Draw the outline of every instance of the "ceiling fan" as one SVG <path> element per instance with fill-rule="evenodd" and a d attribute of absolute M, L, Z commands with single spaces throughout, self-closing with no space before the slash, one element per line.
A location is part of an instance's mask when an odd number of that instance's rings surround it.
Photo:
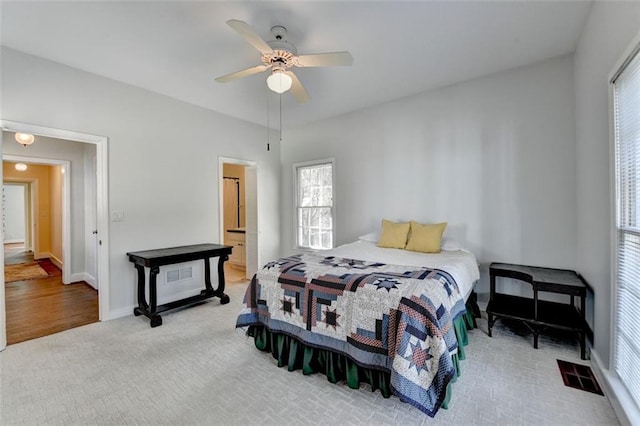
<path fill-rule="evenodd" d="M 296 75 L 288 69 L 295 67 L 316 67 L 339 66 L 350 66 L 353 62 L 353 58 L 350 53 L 346 51 L 304 55 L 298 55 L 296 47 L 284 38 L 287 32 L 286 28 L 282 26 L 274 26 L 271 31 L 275 39 L 271 41 L 264 41 L 248 24 L 243 21 L 233 19 L 226 22 L 228 25 L 243 37 L 254 47 L 261 52 L 261 58 L 262 64 L 216 78 L 217 82 L 225 83 L 236 79 L 271 70 L 271 74 L 267 79 L 267 86 L 276 93 L 284 93 L 290 89 L 293 95 L 299 103 L 303 103 L 311 99 Z"/>

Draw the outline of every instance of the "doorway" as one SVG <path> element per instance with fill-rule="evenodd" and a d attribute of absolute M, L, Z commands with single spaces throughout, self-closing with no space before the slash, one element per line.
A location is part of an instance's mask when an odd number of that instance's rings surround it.
<path fill-rule="evenodd" d="M 92 227 L 95 233 L 92 237 L 96 240 L 95 249 L 95 285 L 98 290 L 97 313 L 98 320 L 108 319 L 109 305 L 109 278 L 108 255 L 109 251 L 108 230 L 108 155 L 107 138 L 88 134 L 4 120 L 0 120 L 0 126 L 4 132 L 5 137 L 0 138 L 0 147 L 5 144 L 10 144 L 12 140 L 7 140 L 6 133 L 11 134 L 17 132 L 32 134 L 36 137 L 53 138 L 63 141 L 79 142 L 93 146 L 95 150 L 95 183 L 94 196 L 96 201 L 94 210 L 96 223 Z M 6 331 L 7 325 L 5 318 L 7 299 L 5 289 L 4 275 L 0 287 L 0 350 L 4 349 L 7 343 Z M 84 279 L 84 275 L 72 272 L 68 278 L 70 282 Z M 70 254 L 66 254 L 66 250 L 71 246 L 67 242 L 62 265 L 68 263 L 64 259 L 71 259 Z M 65 218 L 62 223 L 69 223 L 69 206 L 67 205 Z M 67 180 L 69 175 L 69 165 L 61 167 L 63 173 L 66 172 Z M 63 237 L 69 241 L 69 225 L 63 233 Z M 3 257 L 0 262 L 4 270 L 5 268 Z M 8 155 L 3 155 L 4 159 Z"/>
<path fill-rule="evenodd" d="M 243 282 L 251 278 L 257 269 L 258 247 L 257 200 L 257 171 L 255 161 L 250 161 L 230 158 L 220 157 L 219 161 L 220 227 L 220 238 L 224 244 L 233 246 L 233 251 L 225 265 L 225 276 L 227 283 Z"/>
<path fill-rule="evenodd" d="M 2 199 L 5 206 L 10 206 L 10 209 L 5 208 L 3 215 L 3 228 L 4 244 L 16 247 L 23 247 L 25 251 L 31 251 L 33 247 L 32 218 L 32 210 L 31 195 L 33 182 L 3 182 Z"/>

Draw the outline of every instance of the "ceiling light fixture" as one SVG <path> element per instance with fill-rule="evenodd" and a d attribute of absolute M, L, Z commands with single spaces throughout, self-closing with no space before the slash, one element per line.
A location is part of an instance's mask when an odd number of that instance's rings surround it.
<path fill-rule="evenodd" d="M 16 133 L 15 136 L 16 141 L 26 147 L 27 145 L 31 145 L 34 141 L 34 137 L 32 134 L 22 133 Z"/>
<path fill-rule="evenodd" d="M 15 169 L 18 171 L 26 171 L 28 167 L 25 163 L 16 163 L 15 165 Z"/>
<path fill-rule="evenodd" d="M 267 78 L 267 84 L 269 89 L 277 93 L 281 94 L 287 91 L 291 88 L 292 84 L 292 79 L 289 75 L 285 74 L 283 70 L 276 70 Z"/>

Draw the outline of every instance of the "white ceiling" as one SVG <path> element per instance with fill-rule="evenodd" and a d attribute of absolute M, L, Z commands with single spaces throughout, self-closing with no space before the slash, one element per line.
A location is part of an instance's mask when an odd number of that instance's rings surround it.
<path fill-rule="evenodd" d="M 288 28 L 288 39 L 303 54 L 348 50 L 355 57 L 352 67 L 294 69 L 311 97 L 308 103 L 298 105 L 289 93 L 282 96 L 283 126 L 291 127 L 364 108 L 420 92 L 569 53 L 574 52 L 592 2 L 574 1 L 471 1 L 351 2 L 298 0 L 289 2 L 190 2 L 186 1 L 88 2 L 1 2 L 1 43 L 5 46 L 159 93 L 232 116 L 263 125 L 267 122 L 267 95 L 276 100 L 278 95 L 266 91 L 266 72 L 224 84 L 213 81 L 215 77 L 259 64 L 260 54 L 225 23 L 229 18 L 246 21 L 266 40 L 271 40 L 270 28 L 276 24 Z"/>

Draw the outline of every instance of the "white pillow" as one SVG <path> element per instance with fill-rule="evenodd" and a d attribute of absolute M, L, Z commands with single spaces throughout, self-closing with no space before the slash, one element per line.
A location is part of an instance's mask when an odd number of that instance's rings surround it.
<path fill-rule="evenodd" d="M 442 240 L 441 245 L 441 249 L 443 250 L 450 251 L 454 251 L 459 250 L 466 251 L 466 250 L 460 243 L 453 239 L 448 237 L 443 237 Z"/>
<path fill-rule="evenodd" d="M 380 239 L 381 231 L 377 230 L 379 231 L 375 231 L 359 236 L 358 239 L 359 240 L 377 243 Z"/>

